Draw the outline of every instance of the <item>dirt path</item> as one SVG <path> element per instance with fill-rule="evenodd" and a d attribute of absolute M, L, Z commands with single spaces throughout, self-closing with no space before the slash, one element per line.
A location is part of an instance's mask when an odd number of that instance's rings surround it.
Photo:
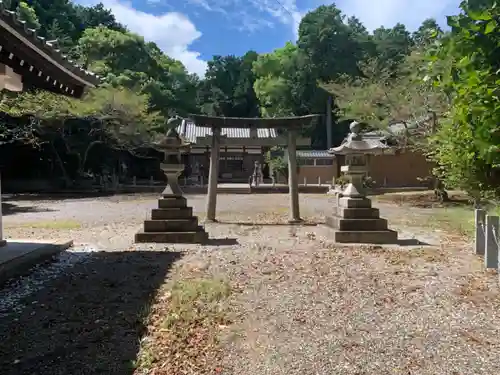
<path fill-rule="evenodd" d="M 221 326 L 217 333 L 223 349 L 217 363 L 206 363 L 206 369 L 185 373 L 194 374 L 321 374 L 495 374 L 500 372 L 500 330 L 497 323 L 500 316 L 497 276 L 483 272 L 481 260 L 472 255 L 467 242 L 441 242 L 440 234 L 423 227 L 413 227 L 431 214 L 427 209 L 406 209 L 381 203 L 382 213 L 406 238 L 415 237 L 434 246 L 398 248 L 338 246 L 330 242 L 330 230 L 322 226 L 269 226 L 269 222 L 286 222 L 288 197 L 279 195 L 263 196 L 221 196 L 218 203 L 220 220 L 239 224 L 211 224 L 206 227 L 212 238 L 226 239 L 216 246 L 164 246 L 133 246 L 130 240 L 154 202 L 151 197 L 137 197 L 58 202 L 8 202 L 17 205 L 33 205 L 47 212 L 28 212 L 6 216 L 6 234 L 20 237 L 32 233 L 67 237 L 69 229 L 77 241 L 93 243 L 106 251 L 94 253 L 53 279 L 44 281 L 42 287 L 17 302 L 17 307 L 0 320 L 0 367 L 3 374 L 166 374 L 173 373 L 161 370 L 172 353 L 159 343 L 152 342 L 159 352 L 146 354 L 139 340 L 144 334 L 145 317 L 151 309 L 166 316 L 150 327 L 147 342 L 151 340 L 151 332 L 163 330 L 169 313 L 157 307 L 165 302 L 165 290 L 153 301 L 156 291 L 173 279 L 225 279 L 233 291 L 224 302 L 224 310 L 232 324 Z M 311 195 L 301 197 L 302 216 L 312 222 L 320 222 L 333 202 L 332 198 Z M 157 358 L 139 369 L 134 369 L 136 353 Z M 79 228 L 67 229 L 40 223 L 65 221 L 79 223 Z M 204 209 L 204 197 L 194 197 L 189 201 L 199 213 Z"/>

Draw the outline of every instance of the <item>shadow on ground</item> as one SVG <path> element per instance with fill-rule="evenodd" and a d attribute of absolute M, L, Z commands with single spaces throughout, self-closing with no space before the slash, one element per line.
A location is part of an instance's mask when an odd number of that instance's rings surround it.
<path fill-rule="evenodd" d="M 93 191 L 79 192 L 65 191 L 67 192 L 54 192 L 32 193 L 5 193 L 7 196 L 7 200 L 25 201 L 38 200 L 54 200 L 75 199 L 79 199 L 99 197 L 105 197 L 115 195 L 115 193 L 113 192 Z"/>
<path fill-rule="evenodd" d="M 204 241 L 203 245 L 208 246 L 225 246 L 238 245 L 239 243 L 237 239 L 235 238 L 210 238 L 205 242 Z"/>
<path fill-rule="evenodd" d="M 2 202 L 1 207 L 3 216 L 12 215 L 23 213 L 40 212 L 52 212 L 56 210 L 46 208 L 42 208 L 35 205 L 31 206 L 20 206 L 12 203 Z"/>
<path fill-rule="evenodd" d="M 421 241 L 417 239 L 400 239 L 397 241 L 397 245 L 404 247 L 407 246 L 432 246 L 432 245 L 426 242 Z"/>
<path fill-rule="evenodd" d="M 71 200 L 83 199 L 96 198 L 101 198 L 110 197 L 118 195 L 134 195 L 132 194 L 118 194 L 114 192 L 95 191 L 79 192 L 70 192 L 59 192 L 29 193 L 4 193 L 5 196 L 3 198 L 4 201 L 48 201 Z"/>
<path fill-rule="evenodd" d="M 37 374 L 65 375 L 96 374 L 122 375 L 133 374 L 140 341 L 145 332 L 145 321 L 157 290 L 163 283 L 173 263 L 182 256 L 176 252 L 137 251 L 133 252 L 100 252 L 93 255 L 90 260 L 76 265 L 64 274 L 53 280 L 49 280 L 42 289 L 22 301 L 26 307 L 19 313 L 0 319 L 0 365 L 2 375 Z"/>
<path fill-rule="evenodd" d="M 250 226 L 317 226 L 321 223 L 303 221 L 295 223 L 283 223 L 277 222 L 273 223 L 265 222 L 254 222 L 234 221 L 218 221 L 217 224 L 223 225 L 227 225 Z"/>

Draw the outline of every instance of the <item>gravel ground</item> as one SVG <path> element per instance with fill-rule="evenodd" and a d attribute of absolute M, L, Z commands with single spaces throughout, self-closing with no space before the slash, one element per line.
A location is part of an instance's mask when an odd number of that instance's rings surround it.
<path fill-rule="evenodd" d="M 469 244 L 416 225 L 433 212 L 425 209 L 407 209 L 386 204 L 376 204 L 394 229 L 398 229 L 404 238 L 414 238 L 432 245 L 418 247 L 338 246 L 330 242 L 330 230 L 322 226 L 268 225 L 272 222 L 285 223 L 287 216 L 288 198 L 284 195 L 228 195 L 218 197 L 219 218 L 223 223 L 206 225 L 211 237 L 219 240 L 216 246 L 168 246 L 138 246 L 131 243 L 133 235 L 156 202 L 152 196 L 136 196 L 44 202 L 8 201 L 22 212 L 4 217 L 6 236 L 13 237 L 73 238 L 78 244 L 106 251 L 95 252 L 83 262 L 77 262 L 58 276 L 45 281 L 42 287 L 22 296 L 10 315 L 0 318 L 0 367 L 2 374 L 133 374 L 133 362 L 143 330 L 141 323 L 156 289 L 168 278 L 171 263 L 175 261 L 173 273 L 186 271 L 228 279 L 235 291 L 228 300 L 233 325 L 223 331 L 223 374 L 315 374 L 500 374 L 500 330 L 498 323 L 500 316 L 497 276 L 483 271 L 480 259 L 472 254 Z M 321 222 L 335 199 L 317 195 L 301 195 L 302 216 L 312 223 Z M 193 196 L 188 200 L 198 214 L 204 210 L 204 196 Z M 75 222 L 74 229 L 58 227 L 57 222 Z"/>

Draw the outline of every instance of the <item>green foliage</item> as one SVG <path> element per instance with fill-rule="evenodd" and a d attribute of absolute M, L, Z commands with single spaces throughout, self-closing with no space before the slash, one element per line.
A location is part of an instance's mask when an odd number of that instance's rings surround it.
<path fill-rule="evenodd" d="M 465 189 L 473 196 L 484 195 L 499 195 L 498 181 L 500 162 L 499 143 L 500 104 L 498 88 L 500 83 L 499 70 L 500 54 L 498 48 L 500 40 L 500 30 L 499 25 L 500 9 L 494 2 L 463 2 L 461 6 L 462 11 L 458 16 L 448 17 L 448 23 L 452 30 L 450 35 L 439 42 L 431 53 L 436 65 L 445 59 L 451 60 L 450 65 L 433 75 L 435 84 L 447 92 L 451 100 L 451 110 L 447 120 L 442 125 L 433 139 L 434 151 L 432 157 L 441 167 L 437 170 L 447 185 Z"/>
<path fill-rule="evenodd" d="M 200 84 L 198 94 L 198 101 L 202 112 L 211 115 L 231 117 L 257 117 L 259 113 L 258 101 L 253 88 L 255 77 L 252 71 L 252 65 L 257 59 L 257 53 L 253 51 L 249 51 L 243 57 L 227 56 L 214 56 L 212 60 L 208 62 L 208 68 L 205 78 Z"/>
<path fill-rule="evenodd" d="M 37 30 L 40 29 L 41 25 L 36 14 L 35 10 L 31 7 L 25 2 L 21 1 L 17 7 L 16 12 L 17 17 L 21 20 L 26 22 L 26 25 L 30 28 Z"/>
<path fill-rule="evenodd" d="M 380 64 L 378 60 L 371 60 L 361 66 L 362 76 L 356 77 L 343 76 L 338 80 L 322 86 L 336 96 L 337 103 L 343 118 L 360 120 L 380 128 L 385 128 L 391 123 L 397 122 L 404 123 L 417 121 L 431 112 L 443 113 L 447 110 L 445 97 L 443 92 L 421 78 L 422 69 L 426 69 L 427 61 L 424 55 L 417 50 L 410 55 L 405 57 L 404 61 L 397 66 L 396 73 L 393 68 L 379 69 Z"/>
<path fill-rule="evenodd" d="M 149 96 L 151 110 L 160 112 L 165 118 L 175 113 L 186 115 L 196 109 L 196 91 L 197 81 L 196 77 L 189 75 L 181 63 L 164 55 L 154 43 L 146 43 L 142 37 L 132 33 L 114 30 L 103 26 L 94 28 L 89 28 L 85 30 L 76 47 L 82 63 L 91 70 L 103 76 L 113 86 L 123 86 Z"/>
<path fill-rule="evenodd" d="M 5 93 L 0 104 L 0 111 L 8 114 L 13 117 L 22 117 L 28 115 L 32 115 L 39 118 L 48 119 L 55 117 L 67 116 L 71 114 L 71 109 L 75 102 L 75 100 L 69 97 L 59 95 L 46 91 L 28 91 L 17 95 L 13 95 Z"/>
<path fill-rule="evenodd" d="M 411 49 L 413 42 L 411 35 L 403 24 L 398 23 L 397 25 L 390 29 L 381 27 L 373 31 L 373 41 L 375 45 L 376 55 L 380 69 L 397 69 L 398 65 L 411 53 Z"/>
<path fill-rule="evenodd" d="M 351 28 L 351 26 L 356 26 L 361 34 L 365 32 L 355 20 L 351 20 L 351 25 L 344 23 L 344 17 L 339 9 L 334 4 L 327 6 L 321 6 L 305 15 L 300 24 L 298 44 L 299 48 L 304 51 L 306 55 L 310 57 L 310 61 L 317 72 L 318 79 L 329 80 L 339 75 L 343 74 L 358 75 L 357 62 L 363 54 L 361 42 Z"/>
<path fill-rule="evenodd" d="M 256 79 L 254 85 L 254 90 L 259 101 L 262 117 L 274 117 L 300 115 L 311 113 L 324 112 L 326 97 L 325 92 L 318 87 L 317 77 L 308 57 L 296 46 L 288 42 L 283 48 L 277 49 L 271 53 L 260 55 L 252 66 Z"/>
<path fill-rule="evenodd" d="M 187 72 L 182 63 L 164 54 L 156 45 L 125 29 L 101 3 L 92 7 L 77 5 L 68 0 L 9 0 L 9 7 L 41 35 L 52 40 L 57 39 L 59 49 L 105 78 L 102 88 L 91 90 L 80 101 L 45 92 L 29 92 L 18 95 L 3 92 L 0 110 L 15 116 L 33 115 L 42 122 L 35 126 L 37 133 L 64 132 L 66 119 L 73 117 L 97 118 L 100 124 L 91 126 L 92 137 L 79 135 L 85 142 L 81 144 L 72 137 L 66 144 L 79 150 L 79 155 L 86 155 L 90 143 L 104 141 L 124 145 L 139 144 L 151 138 L 154 132 L 165 128 L 166 117 L 198 112 L 229 117 L 272 117 L 324 113 L 328 96 L 333 94 L 337 112 L 345 122 L 337 123 L 333 133 L 341 139 L 346 120 L 361 120 L 381 129 L 393 122 L 410 123 L 424 118 L 432 118 L 412 134 L 411 144 L 426 153 L 438 166 L 435 172 L 447 185 L 465 189 L 474 195 L 498 195 L 500 183 L 499 77 L 500 65 L 499 8 L 493 0 L 469 0 L 461 3 L 461 13 L 448 19 L 451 32 L 443 32 L 435 20 L 427 19 L 412 35 L 401 23 L 389 28 L 381 27 L 370 33 L 356 17 L 346 18 L 335 5 L 321 6 L 306 14 L 300 22 L 298 44 L 288 43 L 270 53 L 259 55 L 251 50 L 243 56 L 215 56 L 209 61 L 206 76 L 201 78 Z M 324 123 L 320 121 L 302 132 L 318 141 L 326 138 Z M 276 171 L 287 174 L 283 157 L 271 151 L 267 160 Z M 15 133 L 0 123 L 0 136 L 3 140 Z M 17 132 L 21 138 L 28 138 L 31 130 L 20 126 Z"/>
<path fill-rule="evenodd" d="M 430 19 L 426 19 L 413 35 L 413 40 L 416 46 L 420 47 L 427 46 L 433 43 L 435 40 L 443 35 L 443 31 L 437 23 L 435 19 L 431 18 Z"/>
<path fill-rule="evenodd" d="M 32 116 L 42 120 L 43 128 L 38 131 L 58 131 L 64 124 L 64 119 L 88 117 L 94 118 L 106 124 L 107 130 L 117 139 L 124 143 L 134 143 L 143 141 L 149 137 L 149 130 L 160 124 L 164 119 L 156 113 L 149 110 L 147 95 L 138 95 L 124 88 L 103 87 L 92 90 L 81 99 L 74 99 L 45 91 L 25 92 L 19 95 L 4 97 L 0 105 L 0 111 L 14 117 Z"/>
<path fill-rule="evenodd" d="M 276 177 L 281 176 L 288 177 L 288 163 L 284 156 L 284 151 L 282 147 L 274 146 L 266 153 L 265 158 L 266 161 Z"/>

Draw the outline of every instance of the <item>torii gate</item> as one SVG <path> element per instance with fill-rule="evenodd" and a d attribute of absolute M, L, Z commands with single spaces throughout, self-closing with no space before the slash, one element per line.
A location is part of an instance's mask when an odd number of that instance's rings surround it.
<path fill-rule="evenodd" d="M 222 128 L 248 128 L 252 130 L 260 128 L 272 128 L 285 130 L 287 134 L 288 163 L 289 181 L 290 214 L 289 223 L 296 223 L 301 222 L 299 205 L 298 182 L 296 151 L 297 130 L 309 125 L 315 119 L 322 115 L 315 114 L 297 117 L 275 118 L 248 118 L 226 117 L 219 117 L 200 115 L 189 115 L 196 125 L 206 127 L 212 127 L 212 139 L 210 160 L 209 179 L 206 206 L 206 220 L 216 222 L 216 212 L 217 190 L 219 162 L 219 155 L 221 142 L 220 140 Z"/>

